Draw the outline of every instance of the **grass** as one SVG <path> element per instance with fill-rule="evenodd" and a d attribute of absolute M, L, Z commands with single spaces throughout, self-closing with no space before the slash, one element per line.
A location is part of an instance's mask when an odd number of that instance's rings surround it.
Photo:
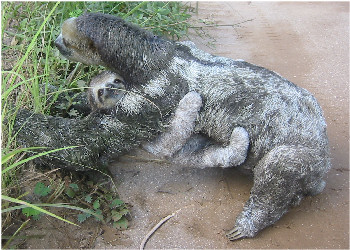
<path fill-rule="evenodd" d="M 83 90 L 92 76 L 102 69 L 101 67 L 91 67 L 67 61 L 59 56 L 59 52 L 53 45 L 54 39 L 59 35 L 62 22 L 68 18 L 81 15 L 85 12 L 101 12 L 119 16 L 144 28 L 152 30 L 156 34 L 166 36 L 172 39 L 178 39 L 186 35 L 189 25 L 187 21 L 190 16 L 189 9 L 176 2 L 2 2 L 1 7 L 2 20 L 1 25 L 2 49 L 1 119 L 2 125 L 2 170 L 1 174 L 2 186 L 2 233 L 8 227 L 14 214 L 25 207 L 31 207 L 46 214 L 51 213 L 40 207 L 40 204 L 34 205 L 23 200 L 27 194 L 22 191 L 20 180 L 21 170 L 26 167 L 28 162 L 35 157 L 40 157 L 41 153 L 28 159 L 27 152 L 35 149 L 22 148 L 16 144 L 16 133 L 12 130 L 17 111 L 21 108 L 26 108 L 35 112 L 45 114 L 65 116 L 75 115 L 70 108 L 74 101 L 68 92 L 78 92 Z M 5 247 L 9 247 L 12 240 L 29 222 L 25 220 L 13 233 Z M 58 98 L 63 96 L 65 101 L 59 107 L 59 111 L 53 109 Z M 55 207 L 64 207 L 58 203 Z M 20 206 L 14 205 L 16 203 L 22 204 Z M 56 215 L 48 214 L 55 217 Z"/>

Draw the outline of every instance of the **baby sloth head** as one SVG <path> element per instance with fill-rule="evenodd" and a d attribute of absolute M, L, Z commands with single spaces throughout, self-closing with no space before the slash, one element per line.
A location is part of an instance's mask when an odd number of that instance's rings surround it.
<path fill-rule="evenodd" d="M 92 110 L 106 110 L 115 108 L 117 103 L 121 100 L 125 93 L 125 85 L 124 81 L 121 76 L 115 73 L 109 71 L 105 71 L 91 79 L 90 86 L 88 93 L 88 99 Z"/>

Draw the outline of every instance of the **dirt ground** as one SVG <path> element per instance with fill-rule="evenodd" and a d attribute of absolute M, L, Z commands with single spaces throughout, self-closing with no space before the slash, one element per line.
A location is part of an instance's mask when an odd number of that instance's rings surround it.
<path fill-rule="evenodd" d="M 146 248 L 334 248 L 349 249 L 349 76 L 349 4 L 345 2 L 314 2 L 310 3 L 294 2 L 198 2 L 198 14 L 192 18 L 214 21 L 221 25 L 238 24 L 232 27 L 228 26 L 210 27 L 205 29 L 211 37 L 199 38 L 194 32 L 190 37 L 200 48 L 213 54 L 247 61 L 271 69 L 314 94 L 323 108 L 328 126 L 328 132 L 331 148 L 332 168 L 327 177 L 327 186 L 322 194 L 304 199 L 300 206 L 293 208 L 276 224 L 262 231 L 254 238 L 231 242 L 225 238 L 225 232 L 230 229 L 248 197 L 253 179 L 232 169 L 193 169 L 161 163 L 139 160 L 156 158 L 139 149 L 110 166 L 117 182 L 121 198 L 132 206 L 131 211 L 132 221 L 129 229 L 121 232 L 112 232 L 108 229 L 104 230 L 102 235 L 93 225 L 80 231 L 81 236 L 69 245 L 58 240 L 50 248 L 86 247 L 93 248 L 138 248 L 144 236 L 164 217 L 174 213 L 175 215 L 159 228 L 147 243 Z M 45 229 L 50 238 L 28 241 L 27 248 L 48 248 L 47 241 L 59 236 L 53 236 L 57 225 L 55 221 L 52 225 L 53 231 Z M 215 44 L 215 48 L 207 46 L 209 42 Z M 71 236 L 79 232 L 70 232 Z M 62 228 L 59 232 L 65 235 Z"/>

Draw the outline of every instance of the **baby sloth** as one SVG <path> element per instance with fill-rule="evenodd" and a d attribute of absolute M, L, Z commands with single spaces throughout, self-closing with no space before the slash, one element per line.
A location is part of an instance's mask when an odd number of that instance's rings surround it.
<path fill-rule="evenodd" d="M 144 143 L 143 148 L 150 153 L 163 157 L 172 157 L 176 154 L 173 160 L 174 162 L 202 168 L 209 167 L 224 167 L 237 166 L 244 162 L 247 154 L 249 143 L 248 133 L 244 128 L 238 127 L 233 130 L 230 142 L 228 146 L 224 147 L 212 144 L 208 138 L 195 133 L 195 124 L 202 106 L 202 97 L 196 92 L 193 91 L 186 94 L 180 101 L 173 117 L 171 118 L 168 130 L 160 135 L 155 141 Z M 100 110 L 104 112 L 110 113 L 117 108 L 119 102 L 123 102 L 123 98 L 126 92 L 125 87 L 125 83 L 122 77 L 114 72 L 105 71 L 91 79 L 88 95 L 88 99 L 92 110 Z"/>
<path fill-rule="evenodd" d="M 92 110 L 108 110 L 112 108 L 115 108 L 117 103 L 121 100 L 125 93 L 125 84 L 123 79 L 120 75 L 107 71 L 105 71 L 100 74 L 94 77 L 90 82 L 90 87 L 88 93 L 88 100 Z"/>

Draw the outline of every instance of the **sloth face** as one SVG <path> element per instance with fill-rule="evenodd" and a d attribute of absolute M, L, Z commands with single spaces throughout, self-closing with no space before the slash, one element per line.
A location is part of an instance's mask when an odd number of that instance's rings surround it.
<path fill-rule="evenodd" d="M 89 102 L 93 109 L 109 109 L 114 108 L 124 95 L 125 93 L 125 87 L 123 79 L 118 75 L 112 72 L 107 71 L 93 78 L 90 83 L 89 98 Z"/>
<path fill-rule="evenodd" d="M 104 65 L 104 64 L 99 55 L 91 40 L 87 37 L 80 33 L 77 29 L 76 18 L 74 17 L 68 19 L 62 24 L 62 28 L 61 33 L 55 41 L 55 45 L 63 56 L 69 60 L 77 62 L 81 62 L 88 65 Z"/>

